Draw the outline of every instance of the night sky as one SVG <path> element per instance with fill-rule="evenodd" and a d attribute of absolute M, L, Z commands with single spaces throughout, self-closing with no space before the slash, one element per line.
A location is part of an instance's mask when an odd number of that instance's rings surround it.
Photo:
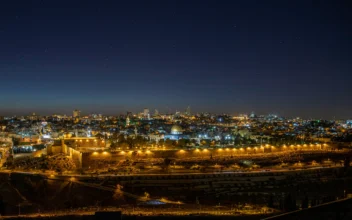
<path fill-rule="evenodd" d="M 128 111 L 139 112 L 148 107 L 153 112 L 155 108 L 162 112 L 182 110 L 191 105 L 192 112 L 203 111 L 234 114 L 255 112 L 259 114 L 276 113 L 280 115 L 322 118 L 352 118 L 352 58 L 352 1 L 305 1 L 253 1 L 249 0 L 237 1 L 175 0 L 151 1 L 68 1 L 64 0 L 56 1 L 5 0 L 0 3 L 0 115 L 29 114 L 33 112 L 40 114 L 66 113 L 71 115 L 73 109 L 82 109 L 82 114 L 97 113 L 116 115 Z"/>

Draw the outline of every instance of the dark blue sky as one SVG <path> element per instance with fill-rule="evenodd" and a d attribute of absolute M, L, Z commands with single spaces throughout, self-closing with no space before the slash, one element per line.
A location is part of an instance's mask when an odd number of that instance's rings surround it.
<path fill-rule="evenodd" d="M 127 111 L 141 111 L 146 107 L 153 109 L 157 108 L 160 112 L 183 110 L 190 104 L 192 111 L 226 112 L 231 114 L 255 111 L 262 114 L 275 112 L 281 115 L 326 118 L 352 118 L 351 86 L 352 80 L 351 66 L 352 23 L 351 2 L 342 0 L 322 1 L 250 1 L 205 1 L 182 0 L 166 1 L 51 1 L 9 0 L 0 2 L 0 115 L 25 114 L 34 111 L 40 114 L 70 113 L 77 107 L 85 114 L 96 112 L 115 115 Z"/>

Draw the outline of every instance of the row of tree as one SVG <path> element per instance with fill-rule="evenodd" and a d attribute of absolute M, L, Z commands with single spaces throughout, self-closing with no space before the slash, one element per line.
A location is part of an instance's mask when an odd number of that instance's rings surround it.
<path fill-rule="evenodd" d="M 321 203 L 326 203 L 331 201 L 335 201 L 333 196 L 328 196 L 324 197 L 320 200 L 316 199 L 309 199 L 308 195 L 305 195 L 303 199 L 302 198 L 301 203 L 302 204 L 298 205 L 297 204 L 296 198 L 290 193 L 288 193 L 283 196 L 278 198 L 275 198 L 273 194 L 270 195 L 268 199 L 268 207 L 272 208 L 276 208 L 282 210 L 286 212 L 294 211 L 300 209 L 304 209 L 318 205 Z"/>

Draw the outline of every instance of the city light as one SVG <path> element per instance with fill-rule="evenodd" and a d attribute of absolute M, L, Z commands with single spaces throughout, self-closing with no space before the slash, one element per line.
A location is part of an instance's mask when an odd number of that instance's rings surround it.
<path fill-rule="evenodd" d="M 316 219 L 341 218 L 351 215 L 352 187 L 352 74 L 351 1 L 157 1 L 93 1 L 20 1 L 3 1 L 1 5 L 0 46 L 1 99 L 0 110 L 0 219 L 189 219 Z"/>

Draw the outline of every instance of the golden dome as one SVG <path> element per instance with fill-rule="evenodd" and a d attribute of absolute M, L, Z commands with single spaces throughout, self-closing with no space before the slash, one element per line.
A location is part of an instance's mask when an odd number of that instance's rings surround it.
<path fill-rule="evenodd" d="M 183 130 L 180 126 L 176 125 L 173 125 L 171 129 L 171 134 L 182 134 Z"/>
<path fill-rule="evenodd" d="M 71 138 L 72 136 L 72 134 L 70 133 L 65 133 L 64 136 L 66 138 Z"/>

